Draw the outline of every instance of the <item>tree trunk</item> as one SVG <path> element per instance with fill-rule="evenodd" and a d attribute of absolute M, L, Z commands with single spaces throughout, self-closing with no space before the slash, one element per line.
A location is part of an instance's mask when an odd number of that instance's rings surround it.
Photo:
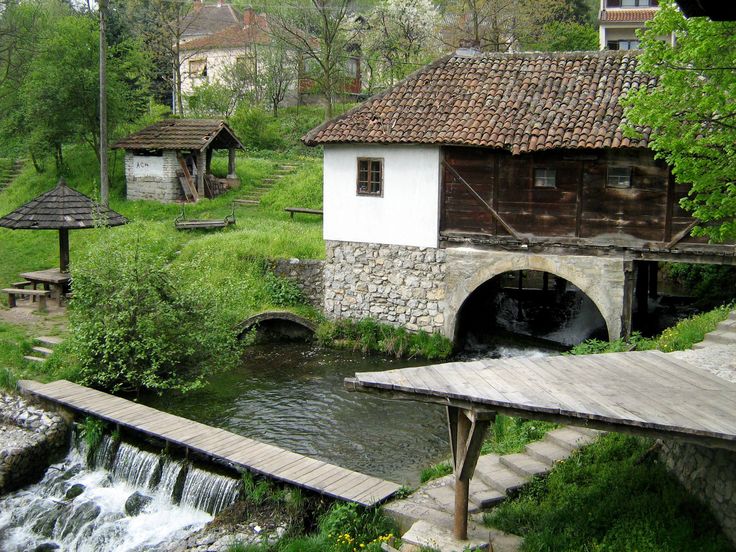
<path fill-rule="evenodd" d="M 106 21 L 107 0 L 98 0 L 99 10 L 99 29 L 100 34 L 99 41 L 99 119 L 100 128 L 99 145 L 100 177 L 100 201 L 103 206 L 107 207 L 109 203 L 108 158 L 107 121 L 106 67 L 106 56 L 107 52 L 105 27 Z"/>

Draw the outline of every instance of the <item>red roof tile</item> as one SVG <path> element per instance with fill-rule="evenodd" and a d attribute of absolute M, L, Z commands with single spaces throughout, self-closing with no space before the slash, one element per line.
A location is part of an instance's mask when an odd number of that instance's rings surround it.
<path fill-rule="evenodd" d="M 180 45 L 181 50 L 200 50 L 217 49 L 240 48 L 253 44 L 266 44 L 270 43 L 270 38 L 267 32 L 267 26 L 264 21 L 262 26 L 255 24 L 244 28 L 242 25 L 236 25 L 225 29 L 213 34 L 190 40 Z"/>
<path fill-rule="evenodd" d="M 201 150 L 213 143 L 217 147 L 228 147 L 243 148 L 241 143 L 227 124 L 223 120 L 213 119 L 166 119 L 153 124 L 116 142 L 112 147 L 131 150 Z"/>
<path fill-rule="evenodd" d="M 645 22 L 652 19 L 655 15 L 658 8 L 619 9 L 614 8 L 614 9 L 603 10 L 600 15 L 600 20 L 608 22 Z"/>
<path fill-rule="evenodd" d="M 470 145 L 508 149 L 514 154 L 556 148 L 647 147 L 648 130 L 642 139 L 623 138 L 621 128 L 623 109 L 617 101 L 627 90 L 641 86 L 654 86 L 654 80 L 635 72 L 637 58 L 631 51 L 601 52 L 482 54 L 468 57 L 451 55 L 434 62 L 383 93 L 375 96 L 348 112 L 310 131 L 302 140 L 308 145 L 339 143 L 409 143 Z"/>

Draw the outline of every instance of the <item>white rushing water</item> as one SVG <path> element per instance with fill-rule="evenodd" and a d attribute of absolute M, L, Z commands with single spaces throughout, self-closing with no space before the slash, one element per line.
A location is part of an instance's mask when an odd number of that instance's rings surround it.
<path fill-rule="evenodd" d="M 127 442 L 116 446 L 107 436 L 92 459 L 92 466 L 86 465 L 84 452 L 74 447 L 63 462 L 51 466 L 41 481 L 0 499 L 0 551 L 17 552 L 32 550 L 45 543 L 58 545 L 60 551 L 99 552 L 145 552 L 159 550 L 163 544 L 178 540 L 199 529 L 212 519 L 212 514 L 228 506 L 238 498 L 240 488 L 239 480 L 211 473 L 162 456 L 141 450 Z M 141 494 L 144 501 L 137 516 L 126 513 L 126 504 Z M 177 491 L 183 495 L 178 505 Z"/>

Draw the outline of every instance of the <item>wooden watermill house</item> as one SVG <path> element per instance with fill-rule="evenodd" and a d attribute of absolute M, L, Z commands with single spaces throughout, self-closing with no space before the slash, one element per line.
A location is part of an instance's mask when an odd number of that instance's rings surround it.
<path fill-rule="evenodd" d="M 239 183 L 235 171 L 235 153 L 237 149 L 243 149 L 243 145 L 225 121 L 214 119 L 167 119 L 149 126 L 118 141 L 113 147 L 125 150 L 126 195 L 128 199 L 150 199 L 168 202 L 184 200 L 195 201 L 202 197 L 213 197 Z M 213 150 L 228 149 L 228 173 L 226 178 L 218 178 L 211 174 L 211 162 Z"/>

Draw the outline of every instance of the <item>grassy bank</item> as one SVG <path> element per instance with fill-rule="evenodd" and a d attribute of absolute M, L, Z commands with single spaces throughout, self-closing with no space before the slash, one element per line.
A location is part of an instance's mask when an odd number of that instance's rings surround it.
<path fill-rule="evenodd" d="M 681 486 L 652 455 L 645 454 L 651 445 L 650 440 L 617 434 L 608 434 L 555 467 L 545 479 L 537 478 L 524 488 L 519 498 L 503 503 L 485 517 L 488 526 L 524 536 L 524 551 L 590 551 L 679 552 L 689 550 L 704 552 L 724 552 L 732 550 L 716 522 L 703 506 L 685 492 Z"/>

